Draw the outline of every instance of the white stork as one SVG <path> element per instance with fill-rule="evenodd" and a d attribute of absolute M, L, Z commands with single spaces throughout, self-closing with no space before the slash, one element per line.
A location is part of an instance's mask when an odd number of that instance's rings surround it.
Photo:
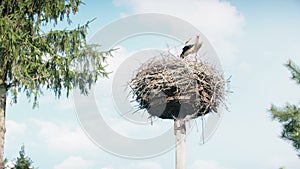
<path fill-rule="evenodd" d="M 182 52 L 180 56 L 181 58 L 185 58 L 184 57 L 189 55 L 190 54 L 196 53 L 195 54 L 195 58 L 197 62 L 197 53 L 201 47 L 203 43 L 200 37 L 200 34 L 199 36 L 198 34 L 192 42 L 191 39 L 186 42 L 184 48 L 183 46 Z"/>

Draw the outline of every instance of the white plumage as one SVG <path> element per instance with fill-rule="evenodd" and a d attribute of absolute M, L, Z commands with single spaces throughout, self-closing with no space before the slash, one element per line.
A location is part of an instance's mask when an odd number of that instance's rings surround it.
<path fill-rule="evenodd" d="M 200 37 L 200 35 L 197 35 L 192 41 L 190 38 L 190 40 L 186 42 L 184 48 L 183 46 L 182 52 L 180 56 L 182 58 L 191 54 L 196 54 L 195 57 L 197 62 L 197 53 L 201 47 L 203 43 Z"/>

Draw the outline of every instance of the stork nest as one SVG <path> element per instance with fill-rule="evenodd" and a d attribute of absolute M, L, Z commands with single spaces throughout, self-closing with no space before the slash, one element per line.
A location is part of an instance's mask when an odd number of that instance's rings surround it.
<path fill-rule="evenodd" d="M 133 99 L 137 101 L 140 109 L 146 109 L 150 115 L 165 119 L 182 119 L 187 118 L 192 119 L 213 112 L 217 113 L 218 107 L 221 103 L 224 103 L 225 97 L 225 88 L 226 82 L 223 77 L 222 73 L 209 64 L 208 63 L 182 59 L 177 57 L 174 57 L 170 56 L 158 57 L 154 58 L 145 63 L 138 69 L 136 74 L 129 84 L 133 95 Z"/>

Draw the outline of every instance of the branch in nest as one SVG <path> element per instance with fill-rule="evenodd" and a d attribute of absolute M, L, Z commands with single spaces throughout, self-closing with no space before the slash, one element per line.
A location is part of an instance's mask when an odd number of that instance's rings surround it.
<path fill-rule="evenodd" d="M 152 116 L 157 116 L 161 118 L 174 119 L 174 118 L 187 119 L 196 118 L 211 112 L 216 112 L 219 105 L 225 103 L 225 86 L 228 82 L 228 79 L 224 80 L 222 73 L 207 63 L 187 60 L 167 55 L 161 58 L 155 58 L 147 62 L 140 67 L 136 75 L 129 84 L 135 99 L 139 104 L 141 109 L 145 108 Z M 153 110 L 160 110 L 163 112 L 153 112 Z M 160 109 L 162 105 L 165 105 L 164 109 Z"/>

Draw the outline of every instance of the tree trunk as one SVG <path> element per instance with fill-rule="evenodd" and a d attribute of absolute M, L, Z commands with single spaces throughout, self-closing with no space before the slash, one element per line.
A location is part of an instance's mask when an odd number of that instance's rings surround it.
<path fill-rule="evenodd" d="M 1 79 L 0 82 L 0 169 L 4 168 L 4 141 L 6 129 L 5 126 L 5 119 L 6 101 L 6 97 L 7 89 L 5 84 L 1 83 Z"/>
<path fill-rule="evenodd" d="M 176 140 L 176 169 L 185 169 L 186 157 L 186 146 L 185 142 L 186 132 L 185 121 L 178 119 L 179 120 L 174 120 L 174 132 Z"/>

